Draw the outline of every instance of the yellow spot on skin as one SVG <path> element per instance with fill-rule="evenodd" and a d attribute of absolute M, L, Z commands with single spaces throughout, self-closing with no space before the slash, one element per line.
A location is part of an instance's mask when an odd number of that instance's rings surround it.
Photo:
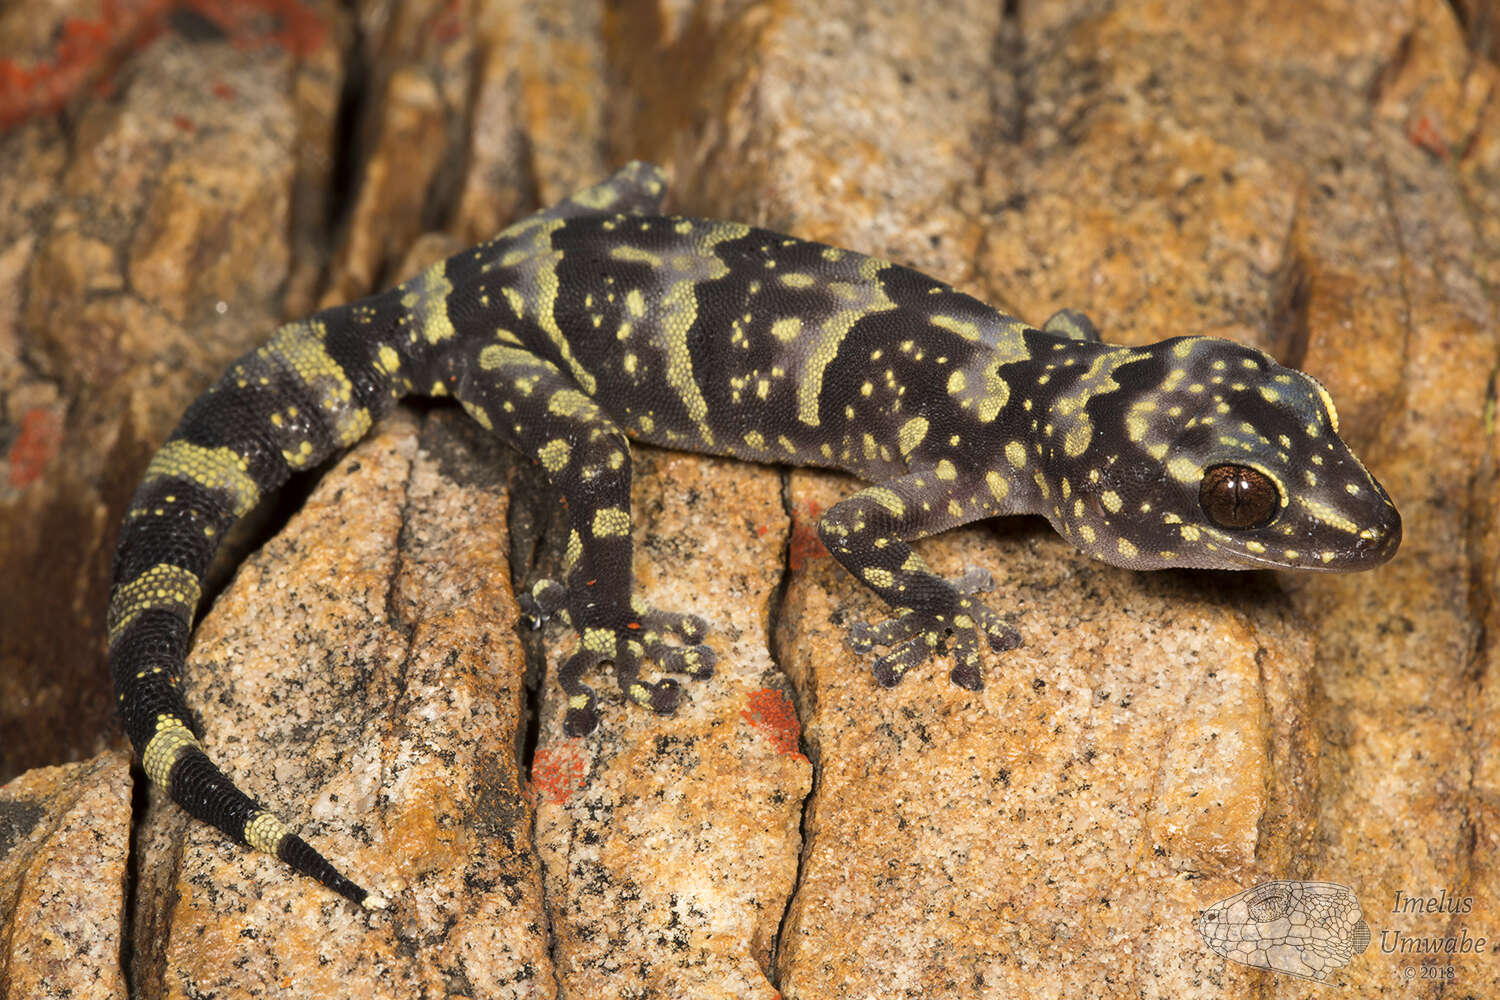
<path fill-rule="evenodd" d="M 504 344 L 488 344 L 479 351 L 478 359 L 481 369 L 489 371 L 501 369 L 509 366 L 524 368 L 535 366 L 538 360 L 535 354 L 523 348 Z"/>
<path fill-rule="evenodd" d="M 477 423 L 486 430 L 493 431 L 493 423 L 489 415 L 483 408 L 468 401 L 461 400 L 460 403 L 467 414 Z"/>
<path fill-rule="evenodd" d="M 1111 513 L 1118 513 L 1122 506 L 1121 498 L 1113 491 L 1105 491 L 1100 496 L 1101 504 Z"/>
<path fill-rule="evenodd" d="M 507 286 L 502 291 L 506 301 L 517 318 L 524 318 L 525 312 L 525 301 L 524 297 L 518 289 Z"/>
<path fill-rule="evenodd" d="M 975 323 L 947 315 L 940 315 L 929 317 L 929 322 L 933 325 L 950 331 L 957 334 L 965 339 L 976 343 L 981 340 L 980 331 Z"/>
<path fill-rule="evenodd" d="M 382 370 L 388 374 L 392 374 L 399 370 L 400 364 L 400 356 L 390 345 L 381 345 L 377 352 L 377 360 Z"/>
<path fill-rule="evenodd" d="M 1024 468 L 1027 460 L 1024 445 L 1018 441 L 1010 441 L 1005 448 L 1005 454 L 1007 459 L 1013 467 L 1020 469 Z"/>
<path fill-rule="evenodd" d="M 936 467 L 935 474 L 939 480 L 948 481 L 955 480 L 957 475 L 955 467 L 951 461 L 947 459 L 941 459 Z"/>
<path fill-rule="evenodd" d="M 1247 551 L 1257 554 L 1263 554 L 1266 550 L 1265 545 L 1257 541 L 1251 540 L 1246 540 L 1245 545 Z"/>
<path fill-rule="evenodd" d="M 190 623 L 201 595 L 201 584 L 199 578 L 187 569 L 166 563 L 160 563 L 152 566 L 133 579 L 117 588 L 110 602 L 108 614 L 109 621 L 108 638 L 111 643 L 142 613 L 152 610 L 164 610 L 172 612 L 184 621 Z"/>
<path fill-rule="evenodd" d="M 330 427 L 336 444 L 340 446 L 352 445 L 363 437 L 373 423 L 369 412 L 355 403 L 353 384 L 348 375 L 328 353 L 323 342 L 324 328 L 314 320 L 283 325 L 260 351 L 268 358 L 274 359 L 291 371 L 311 392 L 319 411 Z M 434 306 L 444 313 L 446 323 L 446 306 Z M 451 336 L 451 323 L 447 323 L 447 334 Z"/>
<path fill-rule="evenodd" d="M 1120 537 L 1117 541 L 1117 547 L 1119 552 L 1123 557 L 1131 559 L 1136 558 L 1138 554 L 1138 550 L 1136 546 L 1128 540 Z"/>
<path fill-rule="evenodd" d="M 243 828 L 243 838 L 251 848 L 266 853 L 275 854 L 282 840 L 290 831 L 278 818 L 268 812 L 263 810 L 255 812 Z"/>
<path fill-rule="evenodd" d="M 155 730 L 142 753 L 142 766 L 149 779 L 156 785 L 165 787 L 172 767 L 182 754 L 193 748 L 201 750 L 201 745 L 183 721 L 169 714 L 157 715 Z"/>
<path fill-rule="evenodd" d="M 905 505 L 901 498 L 893 491 L 884 487 L 871 487 L 863 492 L 872 500 L 897 517 L 903 517 L 905 513 Z"/>
<path fill-rule="evenodd" d="M 580 413 L 597 410 L 597 404 L 585 394 L 573 389 L 564 389 L 553 394 L 548 400 L 548 412 L 555 415 L 567 417 L 572 417 Z"/>
<path fill-rule="evenodd" d="M 960 369 L 956 369 L 951 374 L 948 380 L 947 387 L 947 392 L 951 395 L 957 396 L 963 392 L 967 384 L 967 380 L 964 372 Z"/>
<path fill-rule="evenodd" d="M 592 534 L 596 537 L 619 537 L 628 536 L 630 529 L 630 518 L 627 512 L 617 507 L 607 507 L 596 511 L 592 523 Z"/>
<path fill-rule="evenodd" d="M 615 635 L 611 630 L 602 628 L 586 628 L 581 635 L 581 643 L 586 649 L 608 657 L 613 657 L 616 651 L 616 644 Z"/>
<path fill-rule="evenodd" d="M 1190 459 L 1183 457 L 1177 457 L 1167 462 L 1167 472 L 1176 480 L 1186 483 L 1193 483 L 1200 479 L 1202 470 L 1198 464 Z"/>
<path fill-rule="evenodd" d="M 802 320 L 798 317 L 789 317 L 775 320 L 771 327 L 772 336 L 777 340 L 784 343 L 794 340 L 800 335 L 802 328 Z"/>
<path fill-rule="evenodd" d="M 1080 538 L 1086 543 L 1092 545 L 1096 540 L 1096 533 L 1092 526 L 1085 524 L 1081 524 L 1077 529 Z"/>
<path fill-rule="evenodd" d="M 862 572 L 864 579 L 876 588 L 889 589 L 894 586 L 894 575 L 890 570 L 877 567 L 867 567 Z"/>
<path fill-rule="evenodd" d="M 143 479 L 143 485 L 165 478 L 183 478 L 211 490 L 228 494 L 233 515 L 237 518 L 250 510 L 260 498 L 260 491 L 248 471 L 248 461 L 233 449 L 226 447 L 208 447 L 177 440 L 166 443 L 150 461 Z"/>
<path fill-rule="evenodd" d="M 1081 414 L 1074 424 L 1068 431 L 1064 439 L 1063 448 L 1066 455 L 1070 457 L 1079 457 L 1087 448 L 1092 436 L 1092 423 Z"/>
<path fill-rule="evenodd" d="M 625 299 L 626 309 L 633 318 L 641 318 L 645 313 L 645 305 L 643 293 L 638 289 L 631 289 L 626 295 Z"/>
<path fill-rule="evenodd" d="M 628 245 L 618 245 L 610 248 L 609 255 L 612 259 L 630 262 L 641 263 L 653 268 L 660 268 L 662 264 L 660 257 L 639 248 Z"/>
<path fill-rule="evenodd" d="M 997 502 L 1004 502 L 1008 495 L 1010 486 L 1008 480 L 997 471 L 991 470 L 986 473 L 986 484 L 992 495 Z"/>
<path fill-rule="evenodd" d="M 1329 526 L 1352 535 L 1358 535 L 1359 530 L 1358 526 L 1331 506 L 1298 494 L 1296 503 L 1315 519 Z"/>
<path fill-rule="evenodd" d="M 843 282 L 830 282 L 829 291 L 847 300 L 847 305 L 835 311 L 816 328 L 816 332 L 807 338 L 808 349 L 799 357 L 800 367 L 797 377 L 798 419 L 808 426 L 818 426 L 824 374 L 827 367 L 837 355 L 840 344 L 856 322 L 867 316 L 895 308 L 876 278 L 889 264 L 874 258 L 865 258 L 859 265 L 860 285 L 853 285 Z"/>
<path fill-rule="evenodd" d="M 1331 429 L 1336 435 L 1339 431 L 1339 420 L 1337 411 L 1331 396 L 1323 386 L 1315 380 L 1312 381 L 1327 412 Z"/>
<path fill-rule="evenodd" d="M 812 276 L 802 273 L 787 273 L 779 276 L 780 283 L 788 287 L 798 289 L 803 289 L 811 286 L 816 282 Z"/>
<path fill-rule="evenodd" d="M 420 330 L 422 339 L 431 344 L 436 344 L 453 337 L 455 330 L 447 311 L 447 302 L 454 288 L 446 275 L 446 260 L 434 265 L 420 275 L 400 286 L 402 303 L 409 311 Z"/>
<path fill-rule="evenodd" d="M 566 440 L 559 438 L 548 442 L 538 451 L 538 457 L 544 469 L 550 474 L 554 474 L 560 471 L 567 465 L 570 455 L 570 446 Z"/>
<path fill-rule="evenodd" d="M 745 434 L 743 439 L 750 448 L 758 452 L 764 450 L 765 446 L 765 442 L 761 433 L 757 431 L 750 431 Z"/>
<path fill-rule="evenodd" d="M 909 457 L 910 453 L 924 441 L 929 425 L 928 420 L 922 417 L 915 417 L 905 422 L 898 432 L 898 443 L 900 452 L 903 457 Z"/>

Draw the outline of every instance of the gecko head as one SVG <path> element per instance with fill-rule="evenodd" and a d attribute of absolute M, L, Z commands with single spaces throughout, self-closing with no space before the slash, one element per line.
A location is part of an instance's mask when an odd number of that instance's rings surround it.
<path fill-rule="evenodd" d="M 1390 559 L 1399 545 L 1402 521 L 1386 492 L 1338 436 L 1338 414 L 1329 393 L 1312 377 L 1282 366 L 1260 351 L 1222 340 L 1194 337 L 1164 341 L 1144 349 L 1111 348 L 1108 361 L 1092 364 L 1093 383 L 1077 385 L 1070 416 L 1089 425 L 1088 444 L 1076 457 L 1052 452 L 1053 481 L 1060 463 L 1070 471 L 1062 503 L 1052 507 L 1054 525 L 1083 549 L 1106 562 L 1138 569 L 1176 567 L 1228 569 L 1289 568 L 1340 571 L 1370 568 Z M 1072 425 L 1058 435 L 1066 445 Z M 1056 419 L 1059 399 L 1049 409 Z"/>

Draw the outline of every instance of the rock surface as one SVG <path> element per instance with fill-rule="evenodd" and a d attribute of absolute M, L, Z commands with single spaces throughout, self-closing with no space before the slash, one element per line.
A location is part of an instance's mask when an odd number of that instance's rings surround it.
<path fill-rule="evenodd" d="M 48 997 L 124 998 L 127 994 L 121 962 L 131 810 L 127 755 L 113 750 L 83 763 L 35 769 L 0 787 L 0 909 L 0 999 L 13 1000 Z"/>
<path fill-rule="evenodd" d="M 951 688 L 939 662 L 883 692 L 842 644 L 844 624 L 882 611 L 818 549 L 812 525 L 850 481 L 649 453 L 637 481 L 642 585 L 658 602 L 707 614 L 724 661 L 672 720 L 607 706 L 607 725 L 584 741 L 560 738 L 554 685 L 528 701 L 505 555 L 525 521 L 558 524 L 504 457 L 451 414 L 398 417 L 324 476 L 308 502 L 220 596 L 195 645 L 192 694 L 221 763 L 395 904 L 389 917 L 366 917 L 159 806 L 132 821 L 119 756 L 80 765 L 71 793 L 31 794 L 35 831 L 88 831 L 2 871 L 0 899 L 57 878 L 92 906 L 81 982 L 119 993 L 123 859 L 64 867 L 135 832 L 134 939 L 126 947 L 136 995 L 624 995 L 648 997 L 1309 996 L 1323 987 L 1220 959 L 1192 928 L 1197 910 L 1269 878 L 1318 879 L 1348 884 L 1362 902 L 1373 944 L 1331 978 L 1365 997 L 1500 994 L 1493 954 L 1417 958 L 1382 948 L 1415 938 L 1500 937 L 1500 542 L 1491 374 L 1500 366 L 1500 89 L 1493 5 L 1477 0 L 1068 0 L 1044 4 L 678 4 L 420 0 L 411 4 L 287 2 L 145 4 L 23 0 L 0 13 L 0 566 L 0 779 L 41 763 L 90 757 L 112 738 L 100 627 L 114 524 L 152 447 L 225 362 L 289 318 L 403 277 L 410 246 L 463 245 L 636 155 L 673 171 L 672 208 L 762 223 L 915 264 L 1035 321 L 1064 305 L 1087 308 L 1109 340 L 1134 344 L 1189 331 L 1247 340 L 1318 376 L 1338 401 L 1345 433 L 1402 507 L 1407 540 L 1387 568 L 1349 577 L 1124 573 L 1085 561 L 1034 522 L 984 524 L 922 542 L 923 556 L 949 573 L 983 565 L 1027 645 L 987 661 L 982 693 Z M 43 942 L 56 909 L 5 911 L 0 996 L 46 993 L 13 942 Z M 1465 910 L 1401 911 L 1397 899 L 1442 895 Z M 554 663 L 568 640 L 548 631 L 539 654 Z"/>

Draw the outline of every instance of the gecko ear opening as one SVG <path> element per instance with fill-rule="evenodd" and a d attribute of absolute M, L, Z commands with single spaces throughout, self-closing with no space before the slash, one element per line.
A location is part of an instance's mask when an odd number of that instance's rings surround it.
<path fill-rule="evenodd" d="M 1205 472 L 1200 488 L 1199 503 L 1204 513 L 1215 526 L 1231 530 L 1247 530 L 1263 527 L 1270 522 L 1281 505 L 1281 497 L 1274 483 L 1266 475 L 1251 467 L 1234 464 L 1225 464 L 1210 468 Z"/>

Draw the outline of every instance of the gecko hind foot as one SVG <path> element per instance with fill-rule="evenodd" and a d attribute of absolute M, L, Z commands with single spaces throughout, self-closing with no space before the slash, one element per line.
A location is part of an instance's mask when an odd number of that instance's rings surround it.
<path fill-rule="evenodd" d="M 639 678 L 645 660 L 653 661 L 660 669 L 698 679 L 712 677 L 717 658 L 711 647 L 694 641 L 704 638 L 708 630 L 707 624 L 695 615 L 635 608 L 623 625 L 612 627 L 586 627 L 581 630 L 581 647 L 562 665 L 558 679 L 569 700 L 563 728 L 568 736 L 584 736 L 596 729 L 599 719 L 595 692 L 581 682 L 582 675 L 604 663 L 612 662 L 618 686 L 625 699 L 661 715 L 673 715 L 683 698 L 679 681 L 667 678 L 652 682 Z M 689 645 L 670 644 L 665 639 L 673 635 Z"/>

